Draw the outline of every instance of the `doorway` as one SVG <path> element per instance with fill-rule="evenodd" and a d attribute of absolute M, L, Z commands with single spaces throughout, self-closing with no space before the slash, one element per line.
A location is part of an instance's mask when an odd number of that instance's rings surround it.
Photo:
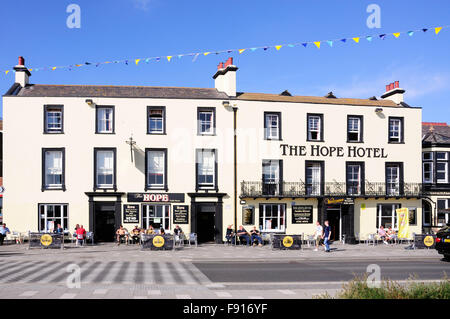
<path fill-rule="evenodd" d="M 197 237 L 199 243 L 213 243 L 215 240 L 215 224 L 216 210 L 214 204 L 197 204 Z"/>
<path fill-rule="evenodd" d="M 94 221 L 94 237 L 95 242 L 113 242 L 115 238 L 116 225 L 115 202 L 95 202 Z"/>
<path fill-rule="evenodd" d="M 329 223 L 331 230 L 331 240 L 335 241 L 339 241 L 340 240 L 341 230 L 341 210 L 340 206 L 328 206 L 327 209 L 326 214 L 327 218 L 326 218 L 329 222 Z"/>

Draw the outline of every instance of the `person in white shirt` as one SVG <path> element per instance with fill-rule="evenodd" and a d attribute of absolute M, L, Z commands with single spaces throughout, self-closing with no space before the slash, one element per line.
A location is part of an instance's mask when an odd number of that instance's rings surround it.
<path fill-rule="evenodd" d="M 316 223 L 315 239 L 316 247 L 314 250 L 314 251 L 318 251 L 319 246 L 321 238 L 322 238 L 323 232 L 323 228 L 318 220 Z"/>

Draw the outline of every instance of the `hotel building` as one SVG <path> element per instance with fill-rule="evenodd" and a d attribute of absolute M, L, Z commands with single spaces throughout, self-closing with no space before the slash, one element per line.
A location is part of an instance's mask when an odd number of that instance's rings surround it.
<path fill-rule="evenodd" d="M 395 208 L 409 207 L 411 232 L 422 233 L 421 108 L 408 106 L 403 100 L 404 91 L 397 82 L 388 85 L 381 98 L 353 99 L 335 97 L 331 92 L 324 97 L 293 96 L 287 91 L 277 94 L 239 92 L 235 89 L 237 68 L 230 59 L 219 65 L 213 77 L 215 88 L 72 85 L 46 85 L 29 83 L 30 72 L 25 66 L 23 58 L 19 58 L 19 64 L 14 67 L 16 80 L 3 97 L 4 119 L 4 219 L 10 228 L 19 231 L 47 231 L 60 224 L 71 232 L 77 223 L 94 232 L 97 240 L 112 241 L 115 229 L 122 224 L 130 230 L 134 225 L 163 227 L 170 232 L 178 223 L 185 232 L 196 232 L 200 242 L 223 242 L 227 225 L 243 225 L 248 230 L 254 226 L 265 232 L 313 235 L 315 221 L 330 220 L 333 238 L 351 243 L 377 231 L 380 225 L 397 227 Z"/>

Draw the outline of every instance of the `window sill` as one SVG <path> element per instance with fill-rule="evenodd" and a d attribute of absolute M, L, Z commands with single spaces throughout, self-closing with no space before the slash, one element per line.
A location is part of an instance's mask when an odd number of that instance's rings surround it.
<path fill-rule="evenodd" d="M 323 140 L 311 140 L 307 139 L 307 142 L 326 142 Z"/>
<path fill-rule="evenodd" d="M 50 135 L 55 135 L 64 134 L 64 133 L 63 131 L 59 132 L 48 132 L 44 131 L 43 134 Z"/>
<path fill-rule="evenodd" d="M 210 134 L 208 133 L 197 133 L 197 136 L 217 136 L 217 134 L 215 133 Z"/>
<path fill-rule="evenodd" d="M 362 144 L 365 142 L 363 141 L 351 141 L 347 140 L 347 143 L 353 143 Z"/>
<path fill-rule="evenodd" d="M 115 135 L 115 132 L 95 132 L 95 134 L 104 135 Z"/>
<path fill-rule="evenodd" d="M 269 138 L 265 137 L 264 140 L 271 141 L 284 141 L 280 138 Z"/>
<path fill-rule="evenodd" d="M 392 141 L 388 141 L 388 144 L 405 144 L 405 142 L 398 142 Z"/>
<path fill-rule="evenodd" d="M 66 191 L 66 189 L 63 185 L 62 187 L 44 187 L 42 188 L 42 192 L 47 191 Z"/>
<path fill-rule="evenodd" d="M 147 135 L 167 135 L 167 133 L 165 132 L 160 133 L 156 132 L 147 132 Z"/>

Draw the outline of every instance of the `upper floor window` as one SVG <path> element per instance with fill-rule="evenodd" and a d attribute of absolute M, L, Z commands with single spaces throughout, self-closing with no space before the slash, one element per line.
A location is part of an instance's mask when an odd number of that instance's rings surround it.
<path fill-rule="evenodd" d="M 114 107 L 110 106 L 97 106 L 96 109 L 96 133 L 114 133 Z"/>
<path fill-rule="evenodd" d="M 197 120 L 198 126 L 198 135 L 214 135 L 215 133 L 215 127 L 216 122 L 215 115 L 215 108 L 198 108 Z"/>
<path fill-rule="evenodd" d="M 196 189 L 217 189 L 217 169 L 216 150 L 212 149 L 198 149 L 196 157 Z"/>
<path fill-rule="evenodd" d="M 307 117 L 307 140 L 310 141 L 323 141 L 323 115 L 321 114 L 308 114 Z"/>
<path fill-rule="evenodd" d="M 277 112 L 278 113 L 272 112 L 266 112 L 265 111 L 264 116 L 264 117 L 265 139 L 272 140 L 281 140 L 281 113 Z"/>
<path fill-rule="evenodd" d="M 352 115 L 347 117 L 347 142 L 362 142 L 363 140 L 362 127 L 362 116 L 354 116 Z"/>
<path fill-rule="evenodd" d="M 63 133 L 63 106 L 61 105 L 45 105 L 44 108 L 44 133 Z"/>
<path fill-rule="evenodd" d="M 422 156 L 423 160 L 423 182 L 426 183 L 433 183 L 433 164 L 434 166 L 433 159 L 433 152 L 423 152 Z"/>
<path fill-rule="evenodd" d="M 323 174 L 324 168 L 324 162 L 305 161 L 306 191 L 307 195 L 314 195 L 316 196 L 321 195 L 323 187 L 323 182 L 324 178 Z"/>
<path fill-rule="evenodd" d="M 42 190 L 59 189 L 65 190 L 64 179 L 64 149 L 63 148 L 59 149 L 43 149 L 43 177 Z"/>
<path fill-rule="evenodd" d="M 146 163 L 147 161 L 146 170 L 146 189 L 167 189 L 167 155 L 167 149 L 146 149 Z"/>
<path fill-rule="evenodd" d="M 148 126 L 147 130 L 148 134 L 165 134 L 166 130 L 165 125 L 165 107 L 157 107 L 149 106 L 148 109 Z"/>
<path fill-rule="evenodd" d="M 350 195 L 359 195 L 363 193 L 364 189 L 363 190 L 364 172 L 364 164 L 362 163 L 357 163 L 349 162 L 348 164 L 347 162 L 346 173 L 347 177 L 346 178 L 347 190 L 347 194 Z"/>
<path fill-rule="evenodd" d="M 263 160 L 262 165 L 263 192 L 264 195 L 277 195 L 281 193 L 282 175 L 282 160 Z"/>
<path fill-rule="evenodd" d="M 116 188 L 116 149 L 105 149 L 101 148 L 94 150 L 95 154 L 95 189 L 103 189 Z"/>
<path fill-rule="evenodd" d="M 399 195 L 402 193 L 403 181 L 403 165 L 400 163 L 386 163 L 386 194 L 389 195 Z"/>
<path fill-rule="evenodd" d="M 389 137 L 388 142 L 391 143 L 400 143 L 404 142 L 404 131 L 403 118 L 395 117 L 389 117 Z"/>
<path fill-rule="evenodd" d="M 446 152 L 436 152 L 436 182 L 439 183 L 448 183 L 448 153 Z"/>

